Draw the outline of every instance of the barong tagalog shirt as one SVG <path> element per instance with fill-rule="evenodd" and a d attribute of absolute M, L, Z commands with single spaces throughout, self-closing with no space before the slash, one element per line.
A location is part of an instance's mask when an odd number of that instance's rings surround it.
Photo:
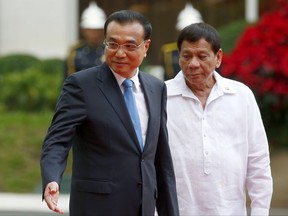
<path fill-rule="evenodd" d="M 174 79 L 166 81 L 168 97 L 167 105 L 169 141 L 175 170 L 180 214 L 184 216 L 199 216 L 203 215 L 234 216 L 246 215 L 246 189 L 251 200 L 251 215 L 268 216 L 272 194 L 272 182 L 268 144 L 266 135 L 257 103 L 251 90 L 245 84 L 221 77 L 217 72 L 212 73 L 217 82 L 212 89 L 204 110 L 200 101 L 186 85 L 181 70 Z"/>

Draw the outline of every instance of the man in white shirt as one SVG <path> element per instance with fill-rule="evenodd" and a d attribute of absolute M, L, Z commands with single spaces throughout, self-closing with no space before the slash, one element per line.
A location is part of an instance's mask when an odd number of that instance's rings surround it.
<path fill-rule="evenodd" d="M 214 71 L 220 66 L 223 54 L 219 35 L 215 29 L 206 23 L 196 23 L 185 27 L 180 33 L 177 43 L 180 56 L 179 63 L 181 70 L 174 79 L 166 81 L 168 97 L 167 105 L 168 119 L 168 128 L 171 152 L 175 169 L 180 215 L 199 216 L 203 215 L 234 216 L 247 215 L 246 204 L 246 190 L 251 201 L 251 215 L 268 216 L 272 194 L 272 181 L 270 163 L 268 142 L 258 106 L 251 90 L 245 85 L 239 82 L 224 78 Z"/>

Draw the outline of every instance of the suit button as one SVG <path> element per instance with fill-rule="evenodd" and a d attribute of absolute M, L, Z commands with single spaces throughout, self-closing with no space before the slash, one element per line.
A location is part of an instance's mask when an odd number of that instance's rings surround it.
<path fill-rule="evenodd" d="M 137 187 L 142 187 L 142 182 L 138 182 L 137 185 Z"/>

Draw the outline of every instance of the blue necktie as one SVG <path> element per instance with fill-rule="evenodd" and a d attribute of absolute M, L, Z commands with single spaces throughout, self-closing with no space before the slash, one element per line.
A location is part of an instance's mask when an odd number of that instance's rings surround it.
<path fill-rule="evenodd" d="M 139 141 L 141 150 L 143 150 L 143 144 L 141 128 L 140 120 L 137 109 L 135 100 L 132 89 L 133 84 L 134 84 L 132 80 L 128 79 L 126 79 L 122 84 L 124 87 L 125 88 L 124 93 L 124 97 L 128 110 L 136 132 L 138 140 Z"/>

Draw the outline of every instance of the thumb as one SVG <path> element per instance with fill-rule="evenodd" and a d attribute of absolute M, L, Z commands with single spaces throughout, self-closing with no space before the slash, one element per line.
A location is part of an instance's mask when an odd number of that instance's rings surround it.
<path fill-rule="evenodd" d="M 58 191 L 58 187 L 59 188 L 57 183 L 56 182 L 52 182 L 48 187 L 49 188 L 49 192 L 52 193 L 56 193 Z"/>

